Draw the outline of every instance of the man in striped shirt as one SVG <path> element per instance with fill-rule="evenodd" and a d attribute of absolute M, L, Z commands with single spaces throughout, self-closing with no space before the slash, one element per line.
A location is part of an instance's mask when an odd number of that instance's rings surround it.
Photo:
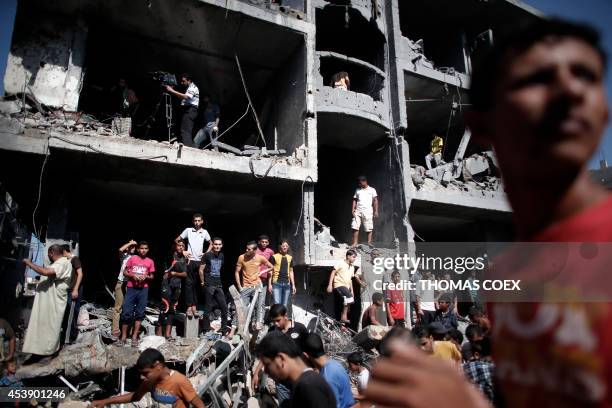
<path fill-rule="evenodd" d="M 180 82 L 182 86 L 186 87 L 185 93 L 181 93 L 177 91 L 170 85 L 166 85 L 166 91 L 171 94 L 181 99 L 181 109 L 182 113 L 181 124 L 181 138 L 182 142 L 185 146 L 192 147 L 194 146 L 193 139 L 193 128 L 197 116 L 199 103 L 199 88 L 194 84 L 191 74 L 183 73 L 180 77 Z"/>

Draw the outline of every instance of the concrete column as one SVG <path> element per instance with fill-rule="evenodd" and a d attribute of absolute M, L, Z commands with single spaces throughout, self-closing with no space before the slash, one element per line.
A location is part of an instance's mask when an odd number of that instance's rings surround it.
<path fill-rule="evenodd" d="M 46 105 L 71 111 L 77 111 L 82 82 L 87 34 L 87 29 L 84 24 L 52 17 L 48 15 L 39 15 L 34 11 L 20 8 L 16 18 L 11 49 L 8 58 L 4 82 L 5 92 L 9 94 L 27 92 L 34 95 L 40 102 Z"/>

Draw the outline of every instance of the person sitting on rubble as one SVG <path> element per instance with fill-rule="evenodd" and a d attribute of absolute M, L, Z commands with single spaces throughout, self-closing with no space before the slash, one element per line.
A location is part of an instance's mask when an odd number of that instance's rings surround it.
<path fill-rule="evenodd" d="M 352 352 L 347 358 L 347 364 L 349 372 L 353 374 L 356 378 L 357 391 L 358 393 L 355 399 L 359 400 L 363 400 L 362 392 L 366 389 L 370 374 L 369 369 L 365 366 L 361 352 Z"/>
<path fill-rule="evenodd" d="M 143 398 L 145 394 L 150 393 L 151 399 L 162 406 L 171 406 L 177 408 L 186 408 L 192 406 L 196 408 L 205 408 L 205 405 L 200 397 L 187 377 L 181 373 L 167 367 L 165 361 L 164 356 L 157 350 L 152 348 L 148 348 L 141 353 L 136 363 L 136 366 L 143 380 L 135 392 L 131 392 L 125 394 L 91 402 L 89 407 L 94 408 L 99 408 L 112 405 L 126 404 L 139 401 Z"/>
<path fill-rule="evenodd" d="M 303 350 L 304 341 L 308 333 L 308 329 L 301 323 L 290 320 L 287 314 L 287 308 L 281 304 L 275 304 L 270 307 L 269 313 L 269 317 L 272 322 L 272 326 L 268 332 L 278 331 L 290 337 L 296 344 L 300 350 Z M 283 407 L 283 404 L 289 401 L 291 397 L 291 383 L 281 381 L 276 383 L 276 395 L 279 407 Z M 257 390 L 260 384 L 263 370 L 263 362 L 260 360 L 253 372 L 252 386 L 253 390 Z"/>
<path fill-rule="evenodd" d="M 202 148 L 207 141 L 210 145 L 215 140 L 219 130 L 220 110 L 219 105 L 211 101 L 211 97 L 207 94 L 203 94 L 202 97 L 203 107 L 204 105 L 203 114 L 203 126 L 197 133 L 194 139 L 195 148 Z"/>
<path fill-rule="evenodd" d="M 363 312 L 362 319 L 362 329 L 368 327 L 366 326 L 375 325 L 384 326 L 384 324 L 379 321 L 377 317 L 377 313 L 383 307 L 384 303 L 384 294 L 377 292 L 372 295 L 372 304 Z"/>
<path fill-rule="evenodd" d="M 348 315 L 349 305 L 354 304 L 353 281 L 354 277 L 362 287 L 366 285 L 361 279 L 361 273 L 355 271 L 354 263 L 357 257 L 357 251 L 350 249 L 346 251 L 346 259 L 337 263 L 330 275 L 327 290 L 328 293 L 334 293 L 335 300 L 337 305 L 341 305 L 340 321 L 345 324 L 349 324 Z"/>
<path fill-rule="evenodd" d="M 247 243 L 244 254 L 240 255 L 237 261 L 235 272 L 235 279 L 236 287 L 247 306 L 257 294 L 257 302 L 253 314 L 253 318 L 256 324 L 256 330 L 261 330 L 263 324 L 264 312 L 263 304 L 265 296 L 260 276 L 261 273 L 269 271 L 273 269 L 273 265 L 264 257 L 256 254 L 257 245 L 253 240 Z M 267 267 L 263 270 L 259 270 L 262 265 Z"/>
<path fill-rule="evenodd" d="M 165 272 L 162 280 L 161 295 L 162 304 L 160 310 L 158 331 L 157 335 L 161 336 L 163 331 L 166 339 L 170 338 L 173 323 L 181 291 L 182 282 L 187 276 L 187 260 L 184 255 L 185 247 L 184 241 L 174 243 L 175 249 L 173 255 L 173 259 L 170 267 Z"/>
<path fill-rule="evenodd" d="M 336 401 L 336 408 L 349 408 L 357 406 L 352 394 L 351 389 L 350 379 L 347 371 L 341 363 L 331 358 L 326 355 L 321 337 L 315 333 L 309 333 L 306 337 L 304 341 L 303 353 L 310 365 L 318 370 L 320 374 L 330 386 L 334 394 Z"/>
<path fill-rule="evenodd" d="M 425 162 L 428 169 L 430 170 L 441 165 L 445 163 L 443 160 L 442 155 L 444 144 L 444 140 L 439 136 L 433 133 L 433 138 L 431 142 L 431 149 L 429 153 L 425 157 Z"/>
<path fill-rule="evenodd" d="M 24 387 L 23 382 L 16 376 L 17 368 L 17 361 L 13 358 L 6 362 L 6 369 L 4 370 L 2 378 L 0 378 L 0 387 L 12 387 L 19 388 Z"/>
<path fill-rule="evenodd" d="M 115 301 L 113 309 L 112 326 L 112 335 L 117 339 L 120 335 L 120 317 L 127 283 L 124 272 L 127 261 L 136 251 L 137 241 L 131 240 L 118 249 L 121 262 L 121 265 L 114 291 L 114 295 Z"/>
<path fill-rule="evenodd" d="M 302 351 L 293 339 L 280 332 L 274 331 L 266 335 L 257 346 L 256 350 L 266 373 L 278 383 L 282 382 L 291 383 L 292 394 L 289 406 L 293 408 L 336 408 L 336 401 L 333 391 L 325 380 L 304 362 Z"/>
<path fill-rule="evenodd" d="M 223 239 L 215 236 L 212 240 L 212 250 L 204 254 L 199 269 L 200 282 L 204 292 L 204 305 L 203 330 L 207 331 L 211 329 L 210 323 L 215 307 L 219 308 L 221 315 L 221 324 L 220 331 L 225 336 L 230 335 L 231 329 L 228 325 L 228 305 L 222 285 L 222 274 L 224 263 L 224 255 L 221 251 L 223 247 Z"/>
<path fill-rule="evenodd" d="M 353 238 L 352 247 L 357 247 L 359 238 L 359 231 L 362 224 L 367 234 L 367 242 L 370 247 L 372 244 L 374 224 L 373 220 L 378 217 L 378 198 L 376 190 L 368 184 L 367 178 L 363 175 L 358 177 L 358 186 L 353 197 L 352 206 L 352 217 L 351 228 L 353 231 Z"/>
<path fill-rule="evenodd" d="M 348 73 L 346 71 L 342 71 L 333 75 L 330 84 L 332 88 L 336 88 L 346 90 L 346 91 L 350 90 L 350 82 Z"/>
<path fill-rule="evenodd" d="M 288 241 L 282 240 L 279 247 L 279 252 L 273 255 L 270 259 L 270 261 L 274 266 L 271 276 L 268 281 L 268 292 L 272 294 L 274 304 L 283 304 L 286 308 L 289 303 L 290 296 L 296 294 L 296 288 L 294 278 L 292 256 L 288 254 L 288 252 L 290 247 Z"/>
<path fill-rule="evenodd" d="M 72 266 L 69 260 L 63 254 L 62 246 L 56 244 L 49 246 L 48 255 L 51 265 L 47 267 L 38 266 L 28 259 L 22 260 L 25 265 L 42 276 L 36 288 L 36 293 L 21 352 L 33 354 L 26 362 L 31 363 L 41 360 L 45 356 L 51 356 L 59 351 L 60 345 L 61 328 L 67 302 L 68 292 L 72 271 Z"/>
<path fill-rule="evenodd" d="M 127 290 L 122 309 L 121 322 L 122 320 L 122 328 L 120 344 L 124 344 L 127 338 L 128 327 L 134 322 L 132 334 L 132 346 L 138 346 L 138 339 L 141 323 L 145 316 L 145 311 L 148 299 L 148 282 L 154 278 L 155 267 L 153 260 L 147 257 L 149 250 L 148 242 L 142 241 L 138 245 L 137 254 L 129 258 L 126 264 L 124 274 L 128 279 Z"/>

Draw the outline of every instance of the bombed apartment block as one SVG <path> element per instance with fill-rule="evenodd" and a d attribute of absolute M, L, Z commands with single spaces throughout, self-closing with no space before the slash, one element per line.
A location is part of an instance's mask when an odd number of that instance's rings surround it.
<path fill-rule="evenodd" d="M 274 248 L 286 238 L 293 258 L 297 289 L 292 314 L 308 317 L 318 308 L 333 313 L 324 287 L 332 267 L 354 245 L 351 207 L 359 176 L 365 175 L 378 194 L 378 216 L 373 221 L 373 245 L 359 246 L 358 264 L 367 269 L 373 255 L 412 251 L 416 241 L 482 241 L 511 239 L 510 212 L 492 148 L 472 141 L 462 115 L 471 108 L 468 94 L 472 58 L 495 39 L 496 31 L 505 24 L 537 17 L 537 12 L 515 0 L 312 0 L 142 0 L 19 0 L 11 40 L 4 80 L 5 97 L 0 102 L 0 186 L 10 199 L 3 212 L 4 220 L 2 265 L 18 298 L 31 286 L 19 259 L 25 255 L 44 263 L 44 248 L 55 242 L 69 242 L 87 267 L 83 298 L 98 304 L 113 304 L 109 294 L 117 279 L 117 248 L 129 240 L 146 241 L 159 270 L 167 266 L 172 242 L 198 212 L 203 214 L 205 229 L 224 240 L 224 286 L 234 283 L 234 264 L 248 242 L 268 234 Z M 24 318 L 15 315 L 11 323 L 24 326 Z M 356 244 L 368 242 L 363 228 Z M 160 281 L 153 282 L 151 293 L 159 293 Z M 362 295 L 362 306 L 367 305 L 369 295 Z"/>

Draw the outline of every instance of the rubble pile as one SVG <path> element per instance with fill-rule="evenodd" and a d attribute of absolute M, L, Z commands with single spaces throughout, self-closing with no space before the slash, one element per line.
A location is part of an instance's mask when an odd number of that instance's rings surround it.
<path fill-rule="evenodd" d="M 29 104 L 17 99 L 5 99 L 0 102 L 0 116 L 17 119 L 27 128 L 38 129 L 44 134 L 51 129 L 78 132 L 87 135 L 112 135 L 111 122 L 112 117 L 105 121 L 101 121 L 90 115 L 80 112 L 69 112 L 61 110 L 50 110 L 39 104 L 35 103 Z"/>
<path fill-rule="evenodd" d="M 503 194 L 503 187 L 495 159 L 492 152 L 484 152 L 481 154 L 474 154 L 465 159 L 459 159 L 449 163 L 444 163 L 434 168 L 427 170 L 424 166 L 414 165 L 411 166 L 411 176 L 414 186 L 420 191 L 451 191 L 464 192 L 476 197 L 480 196 L 495 197 L 499 194 Z"/>

